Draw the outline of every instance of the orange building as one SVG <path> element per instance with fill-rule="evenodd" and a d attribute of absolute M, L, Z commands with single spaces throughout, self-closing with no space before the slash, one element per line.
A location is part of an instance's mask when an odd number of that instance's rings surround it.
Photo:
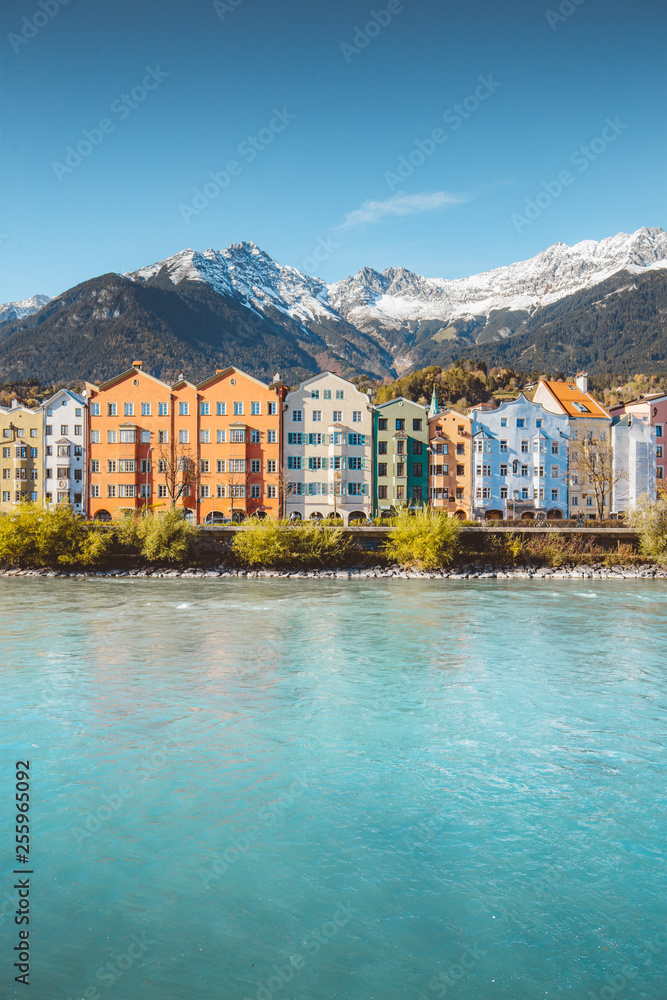
<path fill-rule="evenodd" d="M 469 416 L 450 410 L 439 411 L 434 388 L 428 422 L 429 446 L 429 502 L 435 509 L 443 509 L 462 518 L 470 518 L 472 501 L 471 484 L 472 461 L 471 421 Z"/>
<path fill-rule="evenodd" d="M 182 378 L 171 386 L 143 372 L 141 362 L 135 362 L 131 369 L 98 386 L 86 384 L 89 407 L 89 514 L 99 519 L 110 519 L 148 507 L 160 513 L 173 506 L 184 509 L 188 518 L 198 524 L 217 517 L 280 516 L 281 418 L 285 388 L 279 379 L 268 385 L 230 366 L 196 386 Z"/>

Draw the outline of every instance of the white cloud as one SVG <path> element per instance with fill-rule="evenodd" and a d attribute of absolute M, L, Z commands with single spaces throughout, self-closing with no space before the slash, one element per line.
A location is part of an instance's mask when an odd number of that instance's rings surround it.
<path fill-rule="evenodd" d="M 437 211 L 452 205 L 464 203 L 470 199 L 462 195 L 440 191 L 431 193 L 423 192 L 410 195 L 398 192 L 385 201 L 376 201 L 368 200 L 358 209 L 347 214 L 345 221 L 338 229 L 343 230 L 352 228 L 359 225 L 378 222 L 388 216 L 406 216 L 429 212 Z"/>

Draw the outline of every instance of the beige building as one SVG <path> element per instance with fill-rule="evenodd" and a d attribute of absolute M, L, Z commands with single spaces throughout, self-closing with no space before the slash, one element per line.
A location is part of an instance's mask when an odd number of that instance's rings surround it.
<path fill-rule="evenodd" d="M 0 510 L 7 512 L 15 509 L 16 505 L 25 502 L 44 502 L 44 417 L 43 406 L 32 409 L 21 405 L 15 400 L 10 408 L 0 407 L 0 436 L 2 440 L 2 485 Z"/>

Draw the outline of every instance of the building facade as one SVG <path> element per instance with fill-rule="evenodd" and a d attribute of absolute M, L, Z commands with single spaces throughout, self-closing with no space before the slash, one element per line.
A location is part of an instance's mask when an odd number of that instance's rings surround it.
<path fill-rule="evenodd" d="M 504 403 L 495 410 L 475 410 L 471 411 L 472 457 L 472 513 L 474 518 L 495 517 L 510 519 L 531 519 L 540 511 L 550 518 L 568 517 L 568 422 L 566 416 L 552 413 L 536 402 L 531 402 L 521 393 L 517 399 Z"/>
<path fill-rule="evenodd" d="M 44 502 L 44 415 L 42 406 L 33 409 L 20 405 L 15 399 L 11 407 L 0 407 L 0 432 L 2 440 L 2 485 L 0 511 L 9 512 L 22 502 Z"/>
<path fill-rule="evenodd" d="M 373 500 L 373 411 L 368 396 L 346 379 L 327 371 L 308 378 L 285 397 L 283 427 L 284 497 L 284 513 L 288 515 L 294 512 L 302 518 L 319 517 L 341 517 L 345 522 L 371 517 Z"/>
<path fill-rule="evenodd" d="M 131 369 L 99 386 L 86 385 L 89 410 L 88 435 L 89 500 L 91 516 L 105 520 L 148 508 L 160 513 L 174 507 L 181 509 L 193 523 L 203 523 L 217 517 L 278 516 L 280 506 L 281 415 L 285 389 L 279 378 L 269 386 L 231 366 L 196 386 L 183 378 L 171 386 L 145 373 L 139 361 Z"/>
<path fill-rule="evenodd" d="M 667 455 L 665 451 L 667 444 L 665 436 L 667 425 L 667 394 L 652 394 L 609 409 L 609 413 L 614 417 L 622 416 L 624 413 L 631 414 L 633 418 L 640 418 L 644 423 L 648 422 L 655 431 L 655 438 L 653 460 L 655 467 L 656 488 L 667 488 Z"/>
<path fill-rule="evenodd" d="M 428 501 L 428 439 L 429 429 L 427 408 L 402 397 L 400 397 L 376 406 L 374 416 L 375 490 L 374 515 L 392 511 L 407 506 L 420 506 Z"/>
<path fill-rule="evenodd" d="M 611 435 L 611 416 L 594 398 L 588 390 L 588 377 L 586 372 L 579 372 L 574 380 L 566 382 L 557 382 L 541 379 L 534 395 L 534 401 L 542 404 L 547 410 L 567 418 L 571 443 L 569 451 L 569 467 L 570 511 L 572 517 L 581 516 L 594 520 L 600 512 L 603 517 L 609 516 L 613 493 L 611 486 L 613 461 Z M 592 479 L 598 479 L 598 483 L 592 482 L 582 445 L 584 441 L 595 442 L 599 465 L 604 467 L 605 471 Z M 600 481 L 604 478 L 609 478 L 609 489 L 599 512 L 596 497 L 601 488 Z"/>
<path fill-rule="evenodd" d="M 648 415 L 645 420 L 631 412 L 612 418 L 611 435 L 613 458 L 613 482 L 611 504 L 611 514 L 623 514 L 636 508 L 642 498 L 654 499 L 656 495 L 656 428 L 649 423 Z"/>
<path fill-rule="evenodd" d="M 47 506 L 63 503 L 70 504 L 76 511 L 81 512 L 87 509 L 86 468 L 86 454 L 87 434 L 86 425 L 87 411 L 85 397 L 66 389 L 61 389 L 43 404 L 44 434 L 44 460 L 43 465 L 44 487 L 44 499 Z"/>
<path fill-rule="evenodd" d="M 439 410 L 434 390 L 428 421 L 429 451 L 429 502 L 436 509 L 446 510 L 463 519 L 471 518 L 472 506 L 472 483 L 471 479 L 472 455 L 471 417 L 452 410 Z"/>

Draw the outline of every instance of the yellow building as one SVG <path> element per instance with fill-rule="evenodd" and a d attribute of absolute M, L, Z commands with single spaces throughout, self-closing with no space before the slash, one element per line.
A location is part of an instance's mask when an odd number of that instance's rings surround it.
<path fill-rule="evenodd" d="M 2 485 L 0 511 L 12 511 L 21 502 L 42 502 L 44 498 L 44 415 L 42 407 L 31 409 L 14 402 L 10 408 L 0 407 L 0 436 L 2 440 Z"/>

